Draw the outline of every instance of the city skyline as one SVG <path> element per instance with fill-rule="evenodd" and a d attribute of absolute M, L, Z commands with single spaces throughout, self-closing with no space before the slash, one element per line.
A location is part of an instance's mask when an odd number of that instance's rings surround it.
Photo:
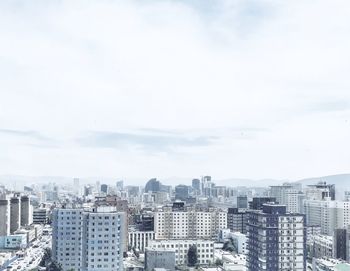
<path fill-rule="evenodd" d="M 349 47 L 348 29 L 350 4 L 343 1 L 294 2 L 266 1 L 207 1 L 96 2 L 40 1 L 35 3 L 4 1 L 0 3 L 1 38 L 0 49 L 0 115 L 1 175 L 56 176 L 120 176 L 133 178 L 145 176 L 170 176 L 189 177 L 204 173 L 222 179 L 235 177 L 253 179 L 273 178 L 294 180 L 349 172 L 350 148 L 348 141 L 350 136 Z"/>

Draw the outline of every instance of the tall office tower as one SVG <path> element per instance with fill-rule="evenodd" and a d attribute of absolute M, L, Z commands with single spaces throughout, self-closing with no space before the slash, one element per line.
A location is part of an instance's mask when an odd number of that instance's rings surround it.
<path fill-rule="evenodd" d="M 327 198 L 331 198 L 331 200 L 335 200 L 335 185 L 333 184 L 328 184 L 325 182 L 319 182 L 318 184 L 312 185 L 308 185 L 305 191 L 306 195 L 306 198 L 312 200 L 323 200 Z"/>
<path fill-rule="evenodd" d="M 84 185 L 84 196 L 87 196 L 92 195 L 92 187 L 90 185 L 86 185 L 85 187 Z"/>
<path fill-rule="evenodd" d="M 1 199 L 0 202 L 0 236 L 3 236 L 10 235 L 10 203 L 8 199 Z"/>
<path fill-rule="evenodd" d="M 237 199 L 237 208 L 243 209 L 247 209 L 248 207 L 248 197 L 245 195 L 240 195 L 242 196 L 238 196 Z"/>
<path fill-rule="evenodd" d="M 155 178 L 150 179 L 146 184 L 145 187 L 145 191 L 146 193 L 151 192 L 157 192 L 161 191 L 161 185 L 160 181 L 159 181 Z"/>
<path fill-rule="evenodd" d="M 117 191 L 121 191 L 124 190 L 124 184 L 123 180 L 119 180 L 121 181 L 117 181 L 116 184 Z"/>
<path fill-rule="evenodd" d="M 15 194 L 10 200 L 10 234 L 12 234 L 20 228 L 21 224 L 21 203 L 20 199 L 19 194 Z"/>
<path fill-rule="evenodd" d="M 206 239 L 217 238 L 220 229 L 223 229 L 227 227 L 227 212 L 222 211 L 215 208 L 197 209 L 193 207 L 188 207 L 183 211 L 175 210 L 171 207 L 164 206 L 162 210 L 158 210 L 154 215 L 154 223 L 156 239 L 195 239 L 199 238 Z"/>
<path fill-rule="evenodd" d="M 249 209 L 256 210 L 262 210 L 263 206 L 263 204 L 270 203 L 276 203 L 276 198 L 272 197 L 254 197 L 252 201 L 249 202 Z"/>
<path fill-rule="evenodd" d="M 329 199 L 331 198 L 327 198 L 324 200 L 304 200 L 304 213 L 306 216 L 307 225 L 310 226 L 317 226 L 317 225 L 321 227 L 321 234 L 329 235 L 333 235 L 334 230 L 338 228 L 343 228 L 350 224 L 350 202 L 340 201 L 334 201 Z"/>
<path fill-rule="evenodd" d="M 73 181 L 73 188 L 74 192 L 76 195 L 80 194 L 80 182 L 79 178 L 74 178 Z"/>
<path fill-rule="evenodd" d="M 72 269 L 79 271 L 123 271 L 123 257 L 125 232 L 124 221 L 126 217 L 124 212 L 117 212 L 115 208 L 110 206 L 104 206 L 102 207 L 95 207 L 88 211 L 83 209 L 55 209 L 53 212 L 53 222 L 52 253 L 54 261 L 62 265 L 64 271 Z"/>
<path fill-rule="evenodd" d="M 184 201 L 189 197 L 189 186 L 183 185 L 179 185 L 175 186 L 175 199 L 181 200 Z"/>
<path fill-rule="evenodd" d="M 101 192 L 100 187 L 101 189 L 100 181 L 96 181 L 96 187 L 95 188 L 97 193 L 99 194 Z"/>
<path fill-rule="evenodd" d="M 193 179 L 192 182 L 192 188 L 199 193 L 200 193 L 201 189 L 201 184 L 199 179 Z"/>
<path fill-rule="evenodd" d="M 20 203 L 21 209 L 21 226 L 27 226 L 31 224 L 32 224 L 32 218 L 33 216 L 32 211 L 32 207 L 30 203 L 30 200 L 28 196 L 21 196 L 20 201 L 21 199 L 21 205 Z"/>
<path fill-rule="evenodd" d="M 102 184 L 100 188 L 100 191 L 105 194 L 109 193 L 108 192 L 108 185 L 106 184 Z"/>
<path fill-rule="evenodd" d="M 298 213 L 300 209 L 299 205 L 299 201 L 298 194 L 299 196 L 299 191 L 295 189 L 293 185 L 285 184 L 284 185 L 276 186 L 270 186 L 270 196 L 276 198 L 277 203 L 281 204 L 286 205 L 287 211 L 288 212 L 294 213 Z"/>
<path fill-rule="evenodd" d="M 247 265 L 249 271 L 259 271 L 263 270 L 274 271 L 285 270 L 306 271 L 306 257 L 305 250 L 306 246 L 305 225 L 305 215 L 297 214 L 286 213 L 286 205 L 268 204 L 263 204 L 263 210 L 257 211 L 253 210 L 249 211 L 248 228 L 248 250 Z"/>
<path fill-rule="evenodd" d="M 231 232 L 240 232 L 245 234 L 246 232 L 247 223 L 248 219 L 248 213 L 244 210 L 245 211 L 241 211 L 237 208 L 228 208 L 227 219 L 227 228 L 231 230 Z"/>
<path fill-rule="evenodd" d="M 202 178 L 202 182 L 201 180 L 202 186 L 202 194 L 207 197 L 212 197 L 212 188 L 213 188 L 215 184 L 212 181 L 211 176 L 205 176 L 203 177 Z"/>

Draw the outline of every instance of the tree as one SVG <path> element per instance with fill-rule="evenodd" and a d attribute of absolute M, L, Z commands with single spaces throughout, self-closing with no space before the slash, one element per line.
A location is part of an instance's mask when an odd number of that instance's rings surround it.
<path fill-rule="evenodd" d="M 198 260 L 198 256 L 197 249 L 196 245 L 191 245 L 188 250 L 187 257 L 188 255 L 188 266 L 192 267 L 195 266 L 196 266 Z"/>
<path fill-rule="evenodd" d="M 52 262 L 47 269 L 47 270 L 52 271 L 62 271 L 63 269 L 61 265 L 56 262 Z"/>
<path fill-rule="evenodd" d="M 223 266 L 223 261 L 220 259 L 216 259 L 215 264 L 217 266 Z"/>

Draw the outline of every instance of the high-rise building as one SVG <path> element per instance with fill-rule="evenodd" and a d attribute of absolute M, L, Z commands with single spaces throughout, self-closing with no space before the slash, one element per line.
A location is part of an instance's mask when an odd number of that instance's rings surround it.
<path fill-rule="evenodd" d="M 306 257 L 305 250 L 306 246 L 305 231 L 305 215 L 297 214 L 286 213 L 286 205 L 268 204 L 263 204 L 263 210 L 257 211 L 253 210 L 249 211 L 248 228 L 248 252 L 247 263 L 249 271 L 259 271 L 263 270 L 274 271 L 285 270 L 306 271 Z"/>
<path fill-rule="evenodd" d="M 242 196 L 238 196 L 237 199 L 237 208 L 242 209 L 247 209 L 248 207 L 248 197 L 245 195 L 240 195 Z"/>
<path fill-rule="evenodd" d="M 333 239 L 333 257 L 337 259 L 341 259 L 345 261 L 350 261 L 349 255 L 350 253 L 349 248 L 350 248 L 349 244 L 350 238 L 349 225 L 348 227 L 340 229 L 336 229 L 334 230 Z"/>
<path fill-rule="evenodd" d="M 308 185 L 305 191 L 306 195 L 306 198 L 312 200 L 323 200 L 327 198 L 330 198 L 331 200 L 335 200 L 335 185 L 333 184 L 328 184 L 325 182 L 319 182 L 318 184 L 312 185 Z"/>
<path fill-rule="evenodd" d="M 119 180 L 121 181 L 117 181 L 116 184 L 117 191 L 121 191 L 124 190 L 124 184 L 123 180 Z"/>
<path fill-rule="evenodd" d="M 183 185 L 179 185 L 175 186 L 175 199 L 181 200 L 184 201 L 189 197 L 189 186 Z"/>
<path fill-rule="evenodd" d="M 215 185 L 212 181 L 211 176 L 203 176 L 201 181 L 202 187 L 202 194 L 207 197 L 211 198 L 213 196 L 213 192 L 212 190 Z"/>
<path fill-rule="evenodd" d="M 1 199 L 0 202 L 0 236 L 5 236 L 10 235 L 10 203 L 8 199 Z"/>
<path fill-rule="evenodd" d="M 231 230 L 231 232 L 240 232 L 245 234 L 246 232 L 247 223 L 248 217 L 248 213 L 244 210 L 240 210 L 237 208 L 228 208 L 227 219 L 227 228 Z"/>
<path fill-rule="evenodd" d="M 157 192 L 161 191 L 161 185 L 160 181 L 159 181 L 155 178 L 150 179 L 146 184 L 145 187 L 145 191 L 146 193 L 151 192 Z"/>
<path fill-rule="evenodd" d="M 201 184 L 199 179 L 193 179 L 192 182 L 192 187 L 195 191 L 200 192 L 201 190 Z"/>
<path fill-rule="evenodd" d="M 108 185 L 106 184 L 101 184 L 100 191 L 105 194 L 109 193 L 108 192 Z"/>
<path fill-rule="evenodd" d="M 292 185 L 288 184 L 283 184 L 285 185 L 275 186 L 270 186 L 270 196 L 276 198 L 276 202 L 280 204 L 286 205 L 287 211 L 288 212 L 294 213 L 298 213 L 300 209 L 299 204 L 299 200 L 298 196 L 300 192 Z"/>
<path fill-rule="evenodd" d="M 10 234 L 12 234 L 20 228 L 21 224 L 21 203 L 19 194 L 15 194 L 14 196 L 10 198 Z"/>
<path fill-rule="evenodd" d="M 25 196 L 21 196 L 21 226 L 27 226 L 31 224 L 32 224 L 32 206 L 31 206 L 29 197 L 24 195 Z"/>
<path fill-rule="evenodd" d="M 76 195 L 80 194 L 80 182 L 79 178 L 74 178 L 73 181 L 73 189 Z"/>
<path fill-rule="evenodd" d="M 304 212 L 306 216 L 307 225 L 310 226 L 317 226 L 317 225 L 321 227 L 321 234 L 329 235 L 333 235 L 334 230 L 339 228 L 343 228 L 350 224 L 350 202 L 346 201 L 334 201 L 329 198 L 323 200 L 304 200 Z"/>
<path fill-rule="evenodd" d="M 82 209 L 55 209 L 53 212 L 53 226 L 52 249 L 53 260 L 61 264 L 64 271 L 72 269 L 79 271 L 123 271 L 123 257 L 125 232 L 124 221 L 126 217 L 124 212 L 117 212 L 114 206 L 104 206 L 102 207 L 95 207 L 89 211 Z"/>

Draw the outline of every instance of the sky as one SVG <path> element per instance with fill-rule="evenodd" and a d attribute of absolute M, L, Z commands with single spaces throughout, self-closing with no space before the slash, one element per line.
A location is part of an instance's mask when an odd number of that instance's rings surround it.
<path fill-rule="evenodd" d="M 59 0 L 45 1 L 5 0 L 0 2 L 0 173 L 33 176 L 104 176 L 127 180 L 137 178 L 145 180 L 154 177 L 161 179 L 174 176 L 188 178 L 211 174 L 215 179 L 239 178 L 263 179 L 268 178 L 296 180 L 300 178 L 350 172 L 350 2 L 346 0 L 293 1 L 267 0 L 148 0 L 111 1 L 107 0 Z"/>

